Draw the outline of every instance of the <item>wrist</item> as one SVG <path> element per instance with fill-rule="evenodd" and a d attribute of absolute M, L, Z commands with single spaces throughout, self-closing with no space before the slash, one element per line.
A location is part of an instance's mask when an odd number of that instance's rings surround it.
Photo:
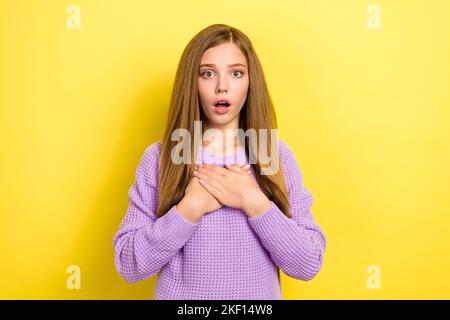
<path fill-rule="evenodd" d="M 271 202 L 264 193 L 260 190 L 258 193 L 252 196 L 246 201 L 245 200 L 246 206 L 245 204 L 244 210 L 245 212 L 249 218 L 255 218 L 261 215 L 267 211 L 270 207 L 271 206 Z"/>
<path fill-rule="evenodd" d="M 176 206 L 177 211 L 180 212 L 183 217 L 190 221 L 194 223 L 198 222 L 202 216 L 202 212 L 191 203 L 185 198 L 183 198 Z"/>

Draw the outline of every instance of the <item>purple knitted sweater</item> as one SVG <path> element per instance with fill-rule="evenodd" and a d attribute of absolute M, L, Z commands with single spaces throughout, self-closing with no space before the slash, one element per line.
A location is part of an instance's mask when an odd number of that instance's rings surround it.
<path fill-rule="evenodd" d="M 128 194 L 128 209 L 113 240 L 116 270 L 127 282 L 132 283 L 157 275 L 154 295 L 154 299 L 180 299 L 193 300 L 197 299 L 226 300 L 234 299 L 253 300 L 282 299 L 279 267 L 287 276 L 306 281 L 312 279 L 321 270 L 327 240 L 322 230 L 315 222 L 310 209 L 314 200 L 311 194 L 303 185 L 301 172 L 290 148 L 280 138 L 279 143 L 280 164 L 286 180 L 293 219 L 286 217 L 272 200 L 270 208 L 257 218 L 250 218 L 241 210 L 225 206 L 204 216 L 196 223 L 192 223 L 184 218 L 173 205 L 164 216 L 157 219 L 155 214 L 158 201 L 158 163 L 161 147 L 161 141 L 155 142 L 146 149 L 137 168 L 135 178 Z M 201 149 L 198 156 L 205 163 L 220 165 L 227 163 L 248 163 L 248 159 L 243 149 L 234 154 L 219 158 Z M 253 168 L 251 177 L 255 180 Z"/>

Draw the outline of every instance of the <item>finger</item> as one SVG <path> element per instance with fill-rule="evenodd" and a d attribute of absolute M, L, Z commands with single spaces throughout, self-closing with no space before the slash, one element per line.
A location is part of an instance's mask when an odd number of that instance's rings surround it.
<path fill-rule="evenodd" d="M 208 169 L 213 171 L 214 172 L 223 176 L 225 176 L 229 173 L 228 172 L 225 168 L 217 166 L 215 166 L 207 164 L 203 164 L 202 168 Z"/>
<path fill-rule="evenodd" d="M 202 179 L 199 179 L 200 184 L 214 197 L 221 202 L 222 198 L 222 194 L 219 190 L 208 183 Z"/>
<path fill-rule="evenodd" d="M 204 181 L 220 191 L 223 190 L 223 185 L 213 177 L 207 175 L 203 173 L 196 171 L 194 171 L 194 175 L 199 179 Z"/>
<path fill-rule="evenodd" d="M 223 182 L 226 176 L 218 173 L 217 171 L 204 167 L 198 168 L 198 172 L 207 176 L 215 179 L 219 181 L 219 182 Z"/>
<path fill-rule="evenodd" d="M 251 169 L 250 171 L 251 165 L 249 164 L 242 164 L 244 165 L 240 165 L 240 168 L 245 171 L 250 175 L 251 175 Z"/>
<path fill-rule="evenodd" d="M 250 170 L 249 169 L 251 165 L 247 164 L 248 165 L 243 165 L 229 164 L 231 165 L 227 165 L 227 169 L 228 168 L 233 171 L 239 173 L 246 173 L 250 174 Z"/>

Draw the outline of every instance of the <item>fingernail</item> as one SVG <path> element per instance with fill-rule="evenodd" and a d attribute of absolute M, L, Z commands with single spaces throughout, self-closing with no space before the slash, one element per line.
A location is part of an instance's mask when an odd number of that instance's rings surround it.
<path fill-rule="evenodd" d="M 245 169 L 246 167 L 247 169 L 251 167 L 251 166 L 252 165 L 249 164 L 245 165 Z"/>

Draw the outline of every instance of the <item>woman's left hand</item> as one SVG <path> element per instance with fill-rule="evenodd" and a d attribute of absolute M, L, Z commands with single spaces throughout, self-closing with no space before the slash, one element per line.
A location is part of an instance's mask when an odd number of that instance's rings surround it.
<path fill-rule="evenodd" d="M 249 217 L 254 218 L 268 210 L 271 204 L 269 200 L 249 174 L 250 165 L 245 166 L 233 165 L 227 165 L 227 168 L 220 167 L 207 164 L 202 164 L 202 166 L 196 166 L 195 176 L 200 179 L 200 184 L 223 205 L 243 210 Z"/>

